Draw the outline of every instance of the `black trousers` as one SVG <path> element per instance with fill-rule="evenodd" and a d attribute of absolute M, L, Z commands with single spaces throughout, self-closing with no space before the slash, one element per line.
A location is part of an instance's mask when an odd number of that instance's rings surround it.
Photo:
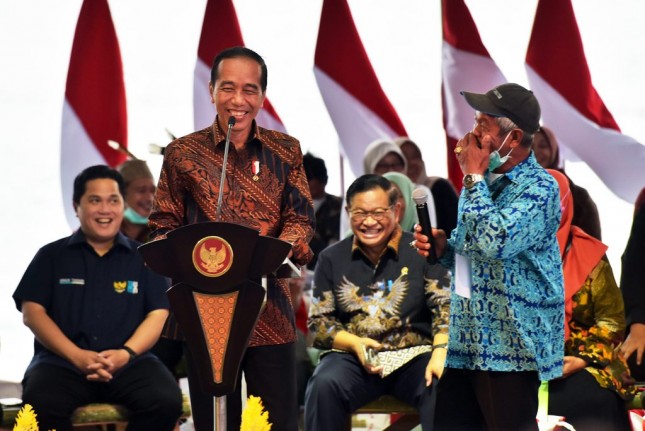
<path fill-rule="evenodd" d="M 169 431 L 173 430 L 182 412 L 182 397 L 180 389 L 172 375 L 162 363 L 155 358 L 141 359 L 115 374 L 112 381 L 107 383 L 91 382 L 83 375 L 64 367 L 46 364 L 38 365 L 28 370 L 23 380 L 23 403 L 31 405 L 36 413 L 40 430 L 72 431 L 71 415 L 77 407 L 94 402 L 107 402 L 125 405 L 132 413 L 126 430 L 131 431 Z"/>
<path fill-rule="evenodd" d="M 540 384 L 537 372 L 503 372 L 455 369 L 446 369 L 438 385 L 436 415 L 436 431 L 538 431 L 536 419 L 538 407 L 538 391 Z"/>
<path fill-rule="evenodd" d="M 436 391 L 432 389 L 436 383 L 427 388 L 425 384 L 425 370 L 430 357 L 429 353 L 420 355 L 385 378 L 367 373 L 356 357 L 352 354 L 331 352 L 323 356 L 308 383 L 305 399 L 305 430 L 310 431 L 326 431 L 346 429 L 351 413 L 361 406 L 386 394 L 391 395 L 409 404 L 418 410 L 423 431 L 433 430 Z"/>
<path fill-rule="evenodd" d="M 161 337 L 153 347 L 151 350 L 176 378 L 181 377 L 176 375 L 177 367 L 183 356 L 185 342 L 182 340 L 178 340 Z"/>
<path fill-rule="evenodd" d="M 279 345 L 254 347 L 248 348 L 242 360 L 241 366 L 247 385 L 247 396 L 253 395 L 261 398 L 265 410 L 269 412 L 269 421 L 272 425 L 272 431 L 298 431 L 298 408 L 296 382 L 295 343 Z M 188 363 L 189 385 L 193 420 L 196 431 L 214 431 L 214 398 L 209 394 L 202 392 L 197 374 L 187 350 Z M 239 430 L 241 422 L 242 403 L 241 392 L 241 373 L 237 382 L 236 391 L 232 394 L 227 396 L 227 430 Z"/>
<path fill-rule="evenodd" d="M 619 397 L 614 391 L 601 387 L 592 375 L 584 370 L 582 370 L 565 378 L 549 381 L 549 404 L 548 408 L 549 414 L 564 416 L 566 422 L 570 423 L 578 431 L 627 431 L 631 430 L 627 408 L 624 400 Z"/>

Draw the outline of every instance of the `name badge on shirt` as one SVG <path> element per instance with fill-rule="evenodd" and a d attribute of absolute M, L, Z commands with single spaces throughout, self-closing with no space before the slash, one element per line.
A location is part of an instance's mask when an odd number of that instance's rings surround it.
<path fill-rule="evenodd" d="M 63 278 L 59 279 L 59 284 L 62 285 L 81 285 L 79 286 L 85 285 L 85 281 L 84 279 L 72 278 Z"/>
<path fill-rule="evenodd" d="M 471 298 L 472 285 L 471 270 L 471 258 L 455 253 L 455 292 L 456 294 L 465 298 Z"/>

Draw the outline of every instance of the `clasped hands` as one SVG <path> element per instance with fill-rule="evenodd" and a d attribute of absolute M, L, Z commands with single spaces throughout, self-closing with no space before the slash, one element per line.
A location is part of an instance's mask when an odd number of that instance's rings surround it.
<path fill-rule="evenodd" d="M 128 352 L 122 349 L 112 349 L 99 352 L 81 349 L 79 354 L 74 358 L 73 363 L 82 373 L 86 375 L 87 380 L 98 382 L 109 382 L 113 378 L 113 374 L 129 362 L 130 356 Z"/>

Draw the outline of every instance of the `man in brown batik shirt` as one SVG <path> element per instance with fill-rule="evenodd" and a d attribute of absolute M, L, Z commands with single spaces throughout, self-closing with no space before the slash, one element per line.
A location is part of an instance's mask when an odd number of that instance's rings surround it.
<path fill-rule="evenodd" d="M 218 114 L 212 126 L 173 141 L 166 149 L 150 223 L 153 239 L 183 225 L 208 221 L 222 221 L 240 224 L 259 230 L 260 234 L 275 237 L 293 244 L 290 259 L 298 265 L 305 265 L 313 255 L 308 245 L 315 227 L 313 204 L 303 166 L 299 142 L 291 136 L 256 126 L 255 118 L 264 101 L 267 82 L 267 70 L 263 58 L 247 48 L 235 47 L 223 51 L 214 58 L 209 89 Z M 262 312 L 242 362 L 249 395 L 259 396 L 270 415 L 274 430 L 297 430 L 297 411 L 294 343 L 296 339 L 293 307 L 290 301 L 287 280 L 269 281 L 266 306 Z M 210 395 L 202 393 L 196 383 L 190 385 L 193 414 L 197 431 L 213 429 L 213 401 Z M 227 397 L 227 425 L 229 429 L 239 429 L 241 412 L 240 385 L 237 385 L 237 393 Z M 230 117 L 236 118 L 231 132 L 220 220 L 217 219 L 217 206 L 226 135 Z"/>

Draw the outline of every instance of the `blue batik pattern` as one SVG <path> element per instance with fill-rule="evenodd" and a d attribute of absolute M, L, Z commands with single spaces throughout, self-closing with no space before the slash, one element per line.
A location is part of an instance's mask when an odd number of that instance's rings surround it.
<path fill-rule="evenodd" d="M 560 218 L 558 186 L 552 176 L 539 166 L 532 153 L 529 158 L 489 185 L 482 180 L 469 190 L 463 189 L 459 200 L 458 223 L 449 240 L 448 250 L 443 259 L 444 264 L 454 267 L 454 252 L 471 258 L 472 291 L 470 300 L 452 291 L 447 366 L 454 368 L 499 371 L 537 371 L 541 380 L 550 380 L 562 374 L 564 342 L 564 299 L 561 260 L 556 234 Z"/>

